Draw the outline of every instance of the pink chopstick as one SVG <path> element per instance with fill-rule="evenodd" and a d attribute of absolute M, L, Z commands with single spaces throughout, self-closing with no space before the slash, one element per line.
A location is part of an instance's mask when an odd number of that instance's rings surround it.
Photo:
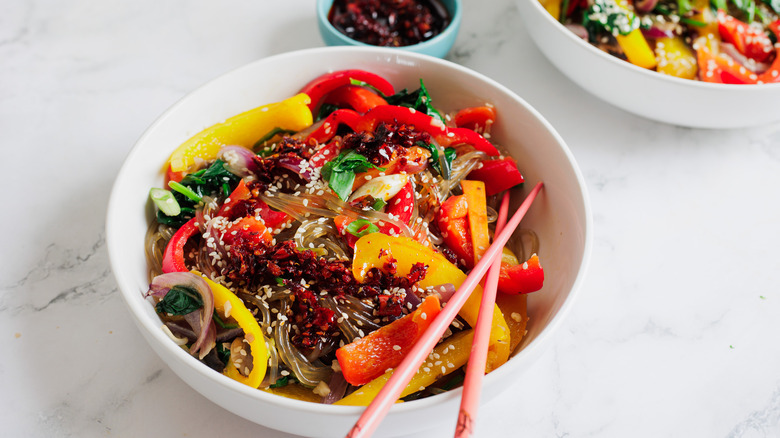
<path fill-rule="evenodd" d="M 370 437 L 413 376 L 418 371 L 420 366 L 441 337 L 464 304 L 471 292 L 482 278 L 493 260 L 499 257 L 510 236 L 517 227 L 543 185 L 540 181 L 532 190 L 501 232 L 495 235 L 493 244 L 489 248 L 426 331 L 395 370 L 388 381 L 369 405 L 346 436 L 350 438 L 361 438 Z"/>
<path fill-rule="evenodd" d="M 501 257 L 496 257 L 489 269 L 483 292 L 476 324 L 474 328 L 474 334 L 471 351 L 463 385 L 463 391 L 454 438 L 468 438 L 472 436 L 474 424 L 476 420 L 479 404 L 481 385 L 485 370 L 496 295 L 501 262 Z M 495 234 L 499 234 L 505 226 L 509 205 L 509 192 L 505 192 L 500 207 L 496 223 Z"/>

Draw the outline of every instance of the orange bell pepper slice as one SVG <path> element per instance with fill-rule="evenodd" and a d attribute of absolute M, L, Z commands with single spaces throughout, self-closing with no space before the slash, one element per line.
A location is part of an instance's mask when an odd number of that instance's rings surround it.
<path fill-rule="evenodd" d="M 488 229 L 485 184 L 481 181 L 462 180 L 461 185 L 463 192 L 466 197 L 468 208 L 468 220 L 472 246 L 473 250 L 473 265 L 476 265 L 490 246 L 490 239 Z"/>
<path fill-rule="evenodd" d="M 338 349 L 336 355 L 343 374 L 346 381 L 353 385 L 362 385 L 382 375 L 389 369 L 397 366 L 429 326 L 441 309 L 438 297 L 434 296 L 428 296 L 415 311 L 357 340 Z"/>

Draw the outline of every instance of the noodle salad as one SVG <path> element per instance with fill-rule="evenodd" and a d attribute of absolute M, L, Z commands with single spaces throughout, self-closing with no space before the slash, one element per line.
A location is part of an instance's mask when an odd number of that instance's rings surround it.
<path fill-rule="evenodd" d="M 490 103 L 446 113 L 436 107 L 422 80 L 418 89 L 397 91 L 385 78 L 363 70 L 343 70 L 317 77 L 290 98 L 250 110 L 203 130 L 175 149 L 166 165 L 165 187 L 149 190 L 157 213 L 148 230 L 145 243 L 151 282 L 146 294 L 162 321 L 162 330 L 175 342 L 211 369 L 254 388 L 291 398 L 330 404 L 365 405 L 369 403 L 490 245 L 499 195 L 524 181 L 515 161 L 490 141 L 490 131 L 498 113 Z M 486 368 L 487 373 L 506 362 L 526 332 L 526 294 L 541 289 L 545 275 L 538 258 L 539 242 L 532 230 L 519 230 L 504 250 Z M 460 386 L 470 351 L 482 290 L 478 286 L 401 396 L 405 401 L 432 395 Z"/>

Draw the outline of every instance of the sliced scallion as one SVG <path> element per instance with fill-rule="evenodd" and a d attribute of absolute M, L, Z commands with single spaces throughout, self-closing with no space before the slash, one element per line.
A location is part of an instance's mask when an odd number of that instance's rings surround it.
<path fill-rule="evenodd" d="M 387 203 L 381 198 L 376 198 L 372 206 L 372 209 L 376 211 L 380 211 Z"/>
<path fill-rule="evenodd" d="M 149 194 L 150 198 L 160 211 L 161 211 L 168 216 L 178 216 L 181 212 L 180 206 L 170 191 L 159 188 L 151 188 Z"/>
<path fill-rule="evenodd" d="M 364 219 L 359 219 L 349 223 L 346 229 L 349 233 L 357 237 L 361 237 L 368 234 L 374 233 L 379 231 L 379 228 L 374 224 Z"/>
<path fill-rule="evenodd" d="M 175 181 L 169 181 L 168 186 L 172 189 L 185 196 L 194 202 L 198 203 L 202 201 L 202 198 L 196 193 L 186 186 L 182 185 L 182 184 Z"/>

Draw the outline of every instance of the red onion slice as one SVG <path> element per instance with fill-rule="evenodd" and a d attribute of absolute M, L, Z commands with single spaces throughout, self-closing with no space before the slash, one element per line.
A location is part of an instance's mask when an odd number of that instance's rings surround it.
<path fill-rule="evenodd" d="M 644 12 L 649 12 L 653 10 L 657 4 L 658 0 L 637 0 L 633 3 L 637 11 Z"/>
<path fill-rule="evenodd" d="M 231 145 L 223 147 L 219 152 L 217 157 L 225 162 L 227 170 L 236 175 L 241 177 L 245 177 L 251 174 L 254 169 L 256 169 L 256 165 L 253 159 L 255 153 L 247 148 L 240 146 Z"/>
<path fill-rule="evenodd" d="M 567 24 L 564 26 L 577 36 L 587 41 L 588 39 L 588 33 L 585 27 L 579 24 Z"/>
<path fill-rule="evenodd" d="M 673 31 L 669 30 L 662 29 L 656 26 L 651 27 L 646 29 L 644 28 L 640 28 L 643 35 L 647 38 L 653 39 L 662 38 L 670 38 L 674 37 Z"/>
<path fill-rule="evenodd" d="M 312 179 L 312 169 L 308 162 L 302 158 L 295 156 L 283 156 L 276 159 L 277 166 L 287 169 L 296 174 L 305 181 L 310 182 Z"/>
<path fill-rule="evenodd" d="M 731 43 L 722 42 L 720 45 L 722 52 L 734 59 L 734 61 L 754 73 L 759 74 L 764 72 L 770 68 L 770 64 L 756 61 L 755 60 L 744 55 Z"/>
<path fill-rule="evenodd" d="M 147 296 L 152 296 L 161 299 L 175 286 L 184 286 L 193 289 L 201 296 L 203 303 L 203 308 L 184 316 L 198 335 L 198 340 L 190 347 L 190 353 L 194 355 L 200 353 L 201 360 L 215 344 L 216 331 L 213 325 L 214 300 L 212 291 L 203 278 L 191 272 L 173 272 L 159 275 L 153 279 Z"/>
<path fill-rule="evenodd" d="M 334 372 L 328 384 L 330 390 L 329 394 L 322 399 L 322 404 L 332 404 L 339 400 L 343 398 L 346 392 L 348 385 L 341 372 Z"/>
<path fill-rule="evenodd" d="M 433 292 L 439 295 L 441 303 L 445 303 L 455 294 L 456 290 L 455 286 L 451 283 L 446 283 L 438 285 L 432 287 Z"/>

